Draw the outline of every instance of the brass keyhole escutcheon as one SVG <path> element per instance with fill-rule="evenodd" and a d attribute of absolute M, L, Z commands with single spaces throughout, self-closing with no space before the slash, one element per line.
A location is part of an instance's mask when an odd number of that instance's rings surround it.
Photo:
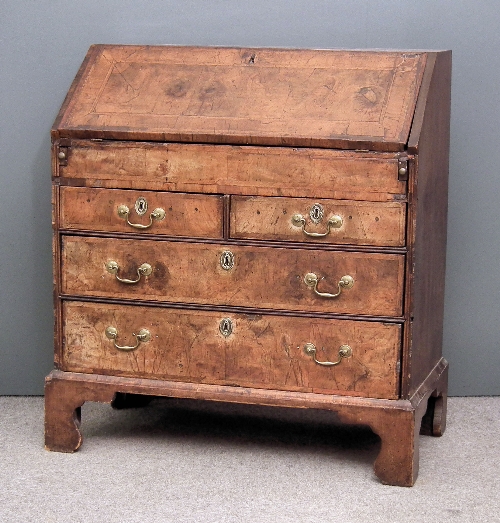
<path fill-rule="evenodd" d="M 135 203 L 135 210 L 137 214 L 141 216 L 145 214 L 147 211 L 148 207 L 147 200 L 143 197 L 139 197 Z"/>
<path fill-rule="evenodd" d="M 231 270 L 234 266 L 234 254 L 230 251 L 223 251 L 220 257 L 220 263 L 221 267 L 225 270 Z"/>
<path fill-rule="evenodd" d="M 224 337 L 227 337 L 231 335 L 233 331 L 233 324 L 231 319 L 227 318 L 223 318 L 220 323 L 219 326 L 219 330 Z"/>
<path fill-rule="evenodd" d="M 321 204 L 317 203 L 315 203 L 311 208 L 309 214 L 312 221 L 317 224 L 323 219 L 324 214 L 324 210 Z"/>

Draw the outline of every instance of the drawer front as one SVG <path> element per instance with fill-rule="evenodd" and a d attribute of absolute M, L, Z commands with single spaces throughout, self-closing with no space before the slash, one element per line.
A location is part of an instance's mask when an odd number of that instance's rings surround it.
<path fill-rule="evenodd" d="M 60 194 L 61 201 L 60 220 L 61 228 L 65 229 L 128 233 L 155 234 L 187 237 L 222 238 L 223 210 L 222 198 L 214 195 L 196 195 L 176 193 L 82 188 L 78 187 L 61 187 Z"/>
<path fill-rule="evenodd" d="M 111 374 L 116 375 L 298 391 L 384 398 L 398 398 L 398 363 L 401 335 L 401 325 L 358 321 L 318 319 L 269 315 L 250 315 L 201 311 L 192 311 L 134 306 L 65 302 L 63 306 L 64 327 L 63 354 L 63 370 L 75 372 Z M 340 346 L 350 346 L 350 356 L 339 358 Z M 305 352 L 306 343 L 316 347 L 315 354 Z M 313 358 L 320 362 L 340 363 L 334 366 L 324 366 L 315 362 Z M 133 332 L 143 337 L 140 342 Z"/>
<path fill-rule="evenodd" d="M 375 201 L 392 201 L 406 198 L 406 182 L 398 180 L 398 160 L 396 154 L 342 151 L 307 148 L 180 144 L 165 144 L 122 142 L 98 142 L 73 140 L 68 155 L 67 165 L 59 167 L 60 176 L 89 186 L 161 190 L 187 192 L 250 195 L 323 198 Z"/>
<path fill-rule="evenodd" d="M 404 259 L 402 255 L 277 248 L 144 240 L 134 240 L 65 236 L 62 247 L 62 290 L 64 294 L 109 297 L 212 305 L 226 305 L 246 307 L 385 316 L 401 316 L 402 307 Z M 144 262 L 150 265 L 152 273 L 139 275 L 138 270 Z M 345 275 L 353 279 L 353 287 L 339 283 Z M 314 273 L 318 280 L 315 285 L 310 276 L 306 285 L 305 277 Z M 117 278 L 140 281 L 134 284 L 119 282 Z M 116 262 L 116 269 L 113 273 L 110 262 Z M 339 294 L 335 297 L 320 295 L 325 294 Z"/>
<path fill-rule="evenodd" d="M 232 196 L 231 201 L 230 233 L 233 238 L 337 244 L 346 244 L 376 246 L 392 246 L 397 247 L 405 245 L 405 232 L 406 204 L 398 202 L 366 202 L 339 200 L 317 200 L 297 198 L 273 198 Z"/>

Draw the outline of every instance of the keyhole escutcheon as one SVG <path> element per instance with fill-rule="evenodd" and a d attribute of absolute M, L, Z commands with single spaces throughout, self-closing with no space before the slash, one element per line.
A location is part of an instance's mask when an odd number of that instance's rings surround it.
<path fill-rule="evenodd" d="M 229 270 L 233 268 L 234 266 L 234 254 L 230 251 L 223 251 L 220 257 L 220 263 L 221 267 L 225 270 Z"/>

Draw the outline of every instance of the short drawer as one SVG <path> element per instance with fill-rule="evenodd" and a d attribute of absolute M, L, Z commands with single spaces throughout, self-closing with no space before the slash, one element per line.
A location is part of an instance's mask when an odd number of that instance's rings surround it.
<path fill-rule="evenodd" d="M 215 195 L 208 195 L 177 193 L 73 187 L 60 187 L 60 227 L 63 229 L 108 232 L 133 233 L 206 238 L 222 238 L 223 211 L 222 198 Z"/>
<path fill-rule="evenodd" d="M 226 305 L 253 308 L 399 317 L 402 313 L 402 304 L 404 273 L 404 255 L 365 253 L 217 244 L 176 241 L 133 240 L 74 236 L 64 236 L 62 242 L 62 292 L 67 295 L 148 300 L 162 302 L 213 305 Z M 148 270 L 141 269 L 144 263 L 150 265 Z"/>
<path fill-rule="evenodd" d="M 343 200 L 319 200 L 296 198 L 247 197 L 233 196 L 231 200 L 230 233 L 233 238 L 337 244 L 398 247 L 405 245 L 406 204 L 399 202 L 367 202 Z"/>
<path fill-rule="evenodd" d="M 398 362 L 401 339 L 401 325 L 372 322 L 226 313 L 158 308 L 73 302 L 63 302 L 63 370 L 75 372 L 108 374 L 124 376 L 298 391 L 382 398 L 398 398 Z M 326 362 L 333 363 L 337 365 L 320 365 Z"/>

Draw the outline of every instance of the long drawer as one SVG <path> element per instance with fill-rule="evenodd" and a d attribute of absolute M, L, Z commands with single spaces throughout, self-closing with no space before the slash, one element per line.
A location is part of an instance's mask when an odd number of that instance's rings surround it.
<path fill-rule="evenodd" d="M 402 304 L 404 273 L 404 259 L 403 255 L 250 246 L 199 243 L 195 242 L 136 240 L 72 236 L 64 236 L 62 240 L 62 294 L 95 297 L 137 299 L 170 302 L 334 313 L 399 317 L 402 313 Z"/>
<path fill-rule="evenodd" d="M 321 319 L 271 315 L 254 315 L 173 309 L 155 307 L 114 305 L 68 301 L 63 303 L 63 370 L 75 372 L 94 373 L 264 388 L 384 398 L 398 398 L 398 365 L 401 340 L 401 325 L 375 322 Z M 339 363 L 335 365 L 320 365 L 326 362 Z"/>

